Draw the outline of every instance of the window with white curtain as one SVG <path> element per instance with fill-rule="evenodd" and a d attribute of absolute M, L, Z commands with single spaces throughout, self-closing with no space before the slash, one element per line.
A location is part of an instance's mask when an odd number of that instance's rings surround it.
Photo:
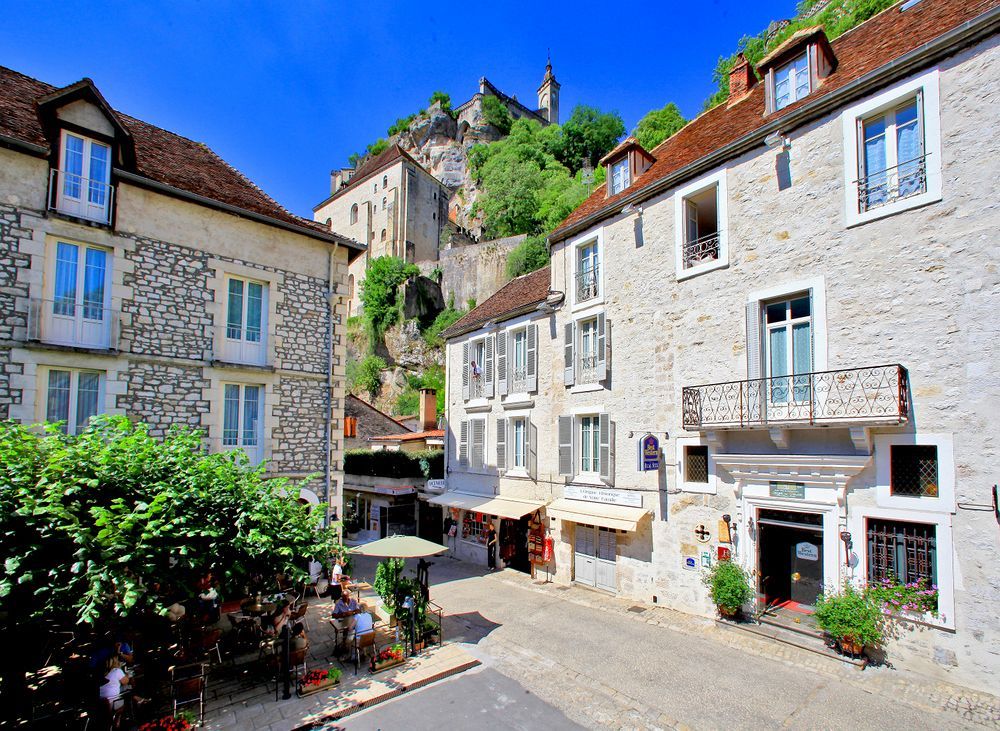
<path fill-rule="evenodd" d="M 580 417 L 580 452 L 581 456 L 580 473 L 600 474 L 600 445 L 599 422 L 598 415 Z"/>
<path fill-rule="evenodd" d="M 810 78 L 808 57 L 805 53 L 789 63 L 774 71 L 774 90 L 775 110 L 779 110 L 792 103 L 807 96 L 810 92 Z"/>
<path fill-rule="evenodd" d="M 766 336 L 767 366 L 769 379 L 769 399 L 771 404 L 785 404 L 791 401 L 802 402 L 809 400 L 809 374 L 812 370 L 813 357 L 811 303 L 810 298 L 808 294 L 765 304 L 764 313 Z"/>
<path fill-rule="evenodd" d="M 57 192 L 56 208 L 61 212 L 105 223 L 109 220 L 110 196 L 111 149 L 109 145 L 83 136 L 64 131 L 62 135 L 61 162 Z"/>
<path fill-rule="evenodd" d="M 859 121 L 859 203 L 861 210 L 867 210 L 900 199 L 923 193 L 926 189 L 926 167 L 924 161 L 924 149 L 921 107 L 920 94 L 890 109 Z"/>
<path fill-rule="evenodd" d="M 111 331 L 110 293 L 111 252 L 104 248 L 62 241 L 57 241 L 55 247 L 54 258 L 51 262 L 52 300 L 45 305 L 42 335 L 46 341 L 84 347 L 109 348 Z"/>
<path fill-rule="evenodd" d="M 511 420 L 512 460 L 512 468 L 526 469 L 527 438 L 526 421 L 524 418 L 515 418 Z"/>
<path fill-rule="evenodd" d="M 613 195 L 622 191 L 630 185 L 630 168 L 627 154 L 622 160 L 613 164 L 612 169 L 610 185 L 610 194 Z"/>
<path fill-rule="evenodd" d="M 260 385 L 244 384 L 224 384 L 222 447 L 226 449 L 242 448 L 254 464 L 262 460 L 262 418 L 264 387 Z"/>
<path fill-rule="evenodd" d="M 104 374 L 96 371 L 65 369 L 49 369 L 47 379 L 46 421 L 51 423 L 62 422 L 62 431 L 73 436 L 86 428 L 91 417 L 103 412 Z"/>
<path fill-rule="evenodd" d="M 226 324 L 224 361 L 262 365 L 266 362 L 266 333 L 268 285 L 262 282 L 236 277 L 228 277 L 227 283 Z"/>

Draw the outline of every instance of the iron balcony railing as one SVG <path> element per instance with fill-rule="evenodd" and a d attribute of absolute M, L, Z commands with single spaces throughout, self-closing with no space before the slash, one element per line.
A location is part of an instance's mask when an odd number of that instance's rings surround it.
<path fill-rule="evenodd" d="M 927 175 L 926 154 L 893 167 L 878 172 L 874 172 L 856 181 L 858 186 L 859 211 L 863 212 L 886 205 L 905 198 L 925 192 L 927 188 Z"/>
<path fill-rule="evenodd" d="M 483 375 L 478 375 L 470 374 L 471 376 L 469 380 L 469 398 L 472 399 L 481 398 L 485 396 L 485 380 Z"/>
<path fill-rule="evenodd" d="M 720 235 L 717 231 L 692 240 L 685 242 L 683 248 L 683 269 L 691 268 L 710 261 L 718 260 Z"/>
<path fill-rule="evenodd" d="M 689 430 L 747 428 L 797 423 L 816 424 L 847 423 L 903 423 L 909 418 L 908 372 L 901 364 L 848 369 L 685 387 L 682 392 L 683 424 Z"/>
<path fill-rule="evenodd" d="M 510 383 L 508 390 L 511 393 L 523 393 L 527 391 L 527 372 L 526 367 L 522 367 L 518 368 L 513 368 Z"/>
<path fill-rule="evenodd" d="M 594 264 L 592 268 L 579 271 L 576 275 L 576 301 L 580 302 L 588 300 L 597 296 L 599 288 L 599 272 L 598 265 Z"/>
<path fill-rule="evenodd" d="M 114 192 L 114 188 L 111 184 L 101 181 L 85 178 L 77 174 L 52 168 L 50 172 L 49 199 L 48 209 L 61 213 L 105 224 L 110 223 Z"/>
<path fill-rule="evenodd" d="M 85 348 L 117 350 L 119 333 L 119 311 L 94 302 L 77 302 L 71 299 L 52 299 L 30 298 L 29 303 L 27 333 L 28 341 Z"/>
<path fill-rule="evenodd" d="M 580 357 L 580 372 L 578 380 L 579 384 L 595 383 L 601 380 L 598 368 L 598 356 L 595 354 L 591 355 L 584 355 Z"/>

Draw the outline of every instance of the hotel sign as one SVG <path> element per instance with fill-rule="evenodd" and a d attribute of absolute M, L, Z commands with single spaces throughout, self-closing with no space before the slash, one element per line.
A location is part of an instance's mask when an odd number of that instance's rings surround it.
<path fill-rule="evenodd" d="M 564 497 L 571 499 L 603 504 L 628 506 L 633 507 L 642 507 L 642 494 L 635 491 L 607 489 L 580 485 L 567 485 L 564 490 Z"/>
<path fill-rule="evenodd" d="M 650 433 L 646 433 L 639 441 L 638 445 L 638 467 L 639 471 L 658 471 L 660 467 L 660 445 L 656 436 Z"/>
<path fill-rule="evenodd" d="M 797 499 L 805 499 L 805 487 L 804 483 L 790 482 L 777 482 L 773 481 L 769 483 L 769 493 L 771 497 Z"/>

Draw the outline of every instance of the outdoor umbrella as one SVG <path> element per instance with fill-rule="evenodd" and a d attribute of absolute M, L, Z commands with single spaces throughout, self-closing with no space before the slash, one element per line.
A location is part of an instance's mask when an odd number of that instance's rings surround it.
<path fill-rule="evenodd" d="M 421 558 L 435 555 L 447 551 L 449 547 L 414 536 L 402 535 L 393 535 L 388 537 L 354 547 L 350 549 L 350 553 L 366 556 L 388 558 Z"/>

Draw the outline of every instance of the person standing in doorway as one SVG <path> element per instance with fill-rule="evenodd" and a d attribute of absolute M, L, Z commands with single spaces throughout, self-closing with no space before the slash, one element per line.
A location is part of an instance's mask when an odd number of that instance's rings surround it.
<path fill-rule="evenodd" d="M 488 567 L 493 572 L 496 568 L 497 533 L 492 522 L 488 522 L 486 528 L 487 542 L 486 540 Z"/>

